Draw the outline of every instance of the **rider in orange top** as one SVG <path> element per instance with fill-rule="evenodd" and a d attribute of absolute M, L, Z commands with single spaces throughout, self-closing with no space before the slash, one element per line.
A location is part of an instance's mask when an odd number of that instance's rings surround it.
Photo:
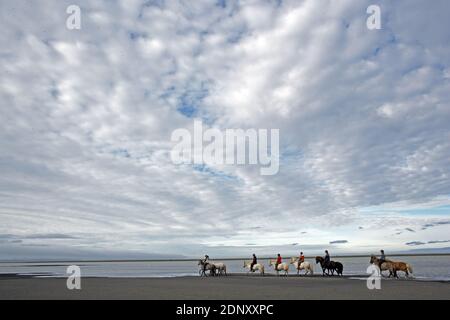
<path fill-rule="evenodd" d="M 298 268 L 300 268 L 300 266 L 305 260 L 305 256 L 304 258 L 303 252 L 300 252 L 300 254 L 298 262 Z"/>

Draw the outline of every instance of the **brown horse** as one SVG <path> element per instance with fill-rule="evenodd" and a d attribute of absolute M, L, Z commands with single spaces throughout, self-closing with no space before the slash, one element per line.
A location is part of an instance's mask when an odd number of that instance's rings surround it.
<path fill-rule="evenodd" d="M 408 263 L 402 262 L 396 262 L 388 260 L 385 260 L 380 266 L 380 260 L 376 256 L 372 255 L 370 261 L 371 264 L 377 264 L 381 271 L 389 270 L 389 277 L 394 276 L 395 278 L 399 278 L 397 272 L 398 271 L 406 272 L 405 273 L 407 278 L 409 275 L 409 273 L 413 273 L 412 267 Z"/>

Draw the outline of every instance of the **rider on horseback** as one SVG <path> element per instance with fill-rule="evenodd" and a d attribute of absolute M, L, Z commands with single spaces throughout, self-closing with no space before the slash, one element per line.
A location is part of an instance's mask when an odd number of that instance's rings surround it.
<path fill-rule="evenodd" d="M 206 253 L 204 260 L 203 258 L 203 271 L 206 271 L 206 267 L 209 263 L 208 260 L 209 262 L 209 257 Z"/>
<path fill-rule="evenodd" d="M 324 265 L 327 266 L 328 266 L 331 260 L 328 250 L 325 250 Z"/>
<path fill-rule="evenodd" d="M 250 271 L 254 272 L 253 267 L 256 263 L 257 265 L 257 258 L 255 254 L 253 254 L 252 262 L 250 266 Z"/>
<path fill-rule="evenodd" d="M 298 262 L 298 268 L 299 270 L 301 265 L 305 260 L 305 256 L 304 258 L 303 252 L 300 252 L 300 254 Z"/>
<path fill-rule="evenodd" d="M 381 270 L 381 265 L 386 261 L 386 257 L 384 251 L 385 250 L 380 250 L 381 256 L 380 254 L 380 259 L 378 261 L 378 265 Z"/>
<path fill-rule="evenodd" d="M 278 265 L 282 263 L 282 259 L 280 254 L 278 252 L 277 257 L 277 259 L 275 265 L 275 270 L 278 270 Z"/>

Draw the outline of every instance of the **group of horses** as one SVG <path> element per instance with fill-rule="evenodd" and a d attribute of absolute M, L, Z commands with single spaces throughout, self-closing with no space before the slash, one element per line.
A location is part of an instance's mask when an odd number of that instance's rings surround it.
<path fill-rule="evenodd" d="M 269 260 L 269 264 L 276 271 L 277 275 L 288 276 L 290 265 L 293 265 L 299 276 L 301 270 L 305 270 L 305 275 L 313 275 L 314 271 L 313 264 L 307 261 L 300 263 L 298 257 L 292 257 L 289 263 L 283 262 L 277 265 L 276 260 L 272 259 Z M 380 266 L 380 261 L 376 256 L 372 255 L 370 260 L 370 264 L 374 264 L 380 267 L 381 275 L 383 275 L 382 271 L 389 271 L 389 277 L 393 276 L 393 277 L 398 278 L 397 272 L 400 271 L 404 272 L 407 277 L 413 272 L 411 265 L 404 262 L 396 262 L 388 260 L 383 261 Z M 227 275 L 227 266 L 222 262 L 199 260 L 198 265 L 200 267 L 199 272 L 200 276 L 218 276 Z M 318 255 L 315 259 L 316 264 L 320 264 L 323 276 L 334 276 L 335 272 L 338 276 L 343 276 L 343 264 L 336 261 L 330 261 L 326 263 L 324 258 Z M 265 267 L 261 262 L 253 265 L 251 261 L 244 261 L 243 268 L 247 269 L 247 274 L 254 272 L 258 273 L 263 276 L 265 273 Z"/>
<path fill-rule="evenodd" d="M 207 271 L 209 271 L 209 275 L 212 276 L 216 276 L 227 275 L 227 270 L 226 265 L 222 262 L 216 262 L 201 260 L 199 260 L 198 264 L 200 267 L 199 272 L 200 276 L 208 276 Z"/>
<path fill-rule="evenodd" d="M 297 275 L 299 275 L 301 270 L 305 270 L 305 275 L 313 275 L 314 271 L 313 264 L 307 261 L 300 263 L 298 257 L 292 257 L 289 263 L 284 262 L 277 265 L 276 260 L 272 259 L 269 260 L 269 265 L 274 268 L 277 274 L 287 276 L 289 272 L 290 265 L 292 264 L 297 271 Z M 216 276 L 227 275 L 226 269 L 227 271 L 226 265 L 222 262 L 199 260 L 197 265 L 200 266 L 199 272 L 200 276 Z M 338 275 L 342 275 L 343 267 L 341 263 L 332 261 L 328 264 L 325 264 L 322 257 L 316 257 L 316 263 L 320 263 L 323 271 L 323 275 L 333 275 L 336 271 Z M 244 261 L 243 268 L 247 269 L 247 275 L 251 272 L 255 272 L 261 275 L 265 275 L 265 266 L 261 263 L 257 263 L 252 266 L 252 261 Z"/>

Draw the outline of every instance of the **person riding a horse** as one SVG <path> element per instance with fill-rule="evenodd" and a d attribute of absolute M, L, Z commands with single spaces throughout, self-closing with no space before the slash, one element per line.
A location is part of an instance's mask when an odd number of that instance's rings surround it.
<path fill-rule="evenodd" d="M 329 266 L 331 260 L 328 250 L 325 250 L 324 265 L 325 266 Z"/>
<path fill-rule="evenodd" d="M 378 265 L 381 270 L 381 265 L 386 261 L 386 257 L 384 251 L 385 250 L 380 250 L 381 255 L 380 256 L 380 260 L 379 258 Z"/>
<path fill-rule="evenodd" d="M 277 257 L 277 259 L 275 265 L 275 270 L 278 270 L 278 265 L 282 263 L 282 258 L 280 254 L 278 252 Z"/>
<path fill-rule="evenodd" d="M 299 270 L 301 265 L 305 260 L 305 256 L 304 258 L 303 252 L 300 252 L 300 254 L 298 262 L 298 268 Z"/>
<path fill-rule="evenodd" d="M 209 256 L 206 254 L 204 259 L 203 260 L 204 264 L 203 262 L 203 270 L 206 271 L 206 266 L 207 266 L 209 262 L 208 263 L 209 259 Z"/>
<path fill-rule="evenodd" d="M 253 254 L 252 262 L 250 266 L 250 271 L 254 272 L 253 267 L 256 263 L 257 265 L 257 258 L 255 254 Z"/>

